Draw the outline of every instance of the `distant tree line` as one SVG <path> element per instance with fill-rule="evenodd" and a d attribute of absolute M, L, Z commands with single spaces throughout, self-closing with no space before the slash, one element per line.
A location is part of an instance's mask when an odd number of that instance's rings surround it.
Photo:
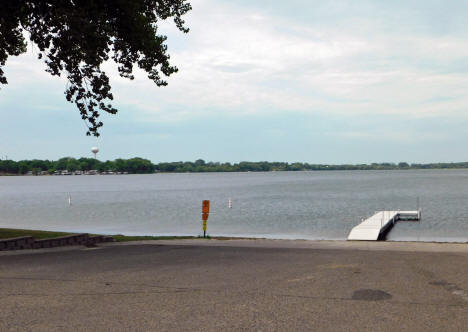
<path fill-rule="evenodd" d="M 103 162 L 93 158 L 81 158 L 77 159 L 70 157 L 65 157 L 56 161 L 44 160 L 23 160 L 19 161 L 7 160 L 0 160 L 0 173 L 7 174 L 26 174 L 30 172 L 35 175 L 45 172 L 49 174 L 53 174 L 57 171 L 67 170 L 70 172 L 95 170 L 99 172 L 111 171 L 122 172 L 126 172 L 133 174 L 154 173 L 155 169 L 155 165 L 149 160 L 140 158 L 122 159 L 117 159 L 113 161 L 107 161 Z"/>
<path fill-rule="evenodd" d="M 468 168 L 468 162 L 449 163 L 409 164 L 405 162 L 395 163 L 350 164 L 335 165 L 323 164 L 313 164 L 296 162 L 292 163 L 284 162 L 269 162 L 265 161 L 255 162 L 249 162 L 245 161 L 237 163 L 230 163 L 208 162 L 200 159 L 194 162 L 181 162 L 160 163 L 155 165 L 155 170 L 162 172 L 245 172 L 249 171 L 254 172 L 281 171 L 307 171 L 340 170 L 390 170 L 413 169 L 435 169 L 458 168 Z"/>
<path fill-rule="evenodd" d="M 245 161 L 237 163 L 206 162 L 201 159 L 191 162 L 162 162 L 154 165 L 150 160 L 141 158 L 121 159 L 117 159 L 113 161 L 102 161 L 92 158 L 81 158 L 77 159 L 70 157 L 66 157 L 55 161 L 33 159 L 35 160 L 22 160 L 18 161 L 8 160 L 0 160 L 0 174 L 54 174 L 54 172 L 67 170 L 70 172 L 95 170 L 99 172 L 127 172 L 130 174 L 145 174 L 157 172 L 173 173 L 196 172 L 247 172 L 290 171 L 357 170 L 394 170 L 417 169 L 445 169 L 468 168 L 468 162 L 449 163 L 409 164 L 405 162 L 393 163 L 353 164 L 334 165 L 320 164 L 277 162 L 249 162 Z"/>

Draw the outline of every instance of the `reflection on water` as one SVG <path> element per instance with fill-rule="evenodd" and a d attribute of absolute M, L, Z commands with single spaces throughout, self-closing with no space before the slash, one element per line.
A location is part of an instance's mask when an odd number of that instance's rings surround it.
<path fill-rule="evenodd" d="M 340 171 L 316 172 L 227 173 L 173 174 L 96 176 L 0 177 L 0 227 L 13 227 L 116 234 L 178 234 L 196 235 L 201 234 L 201 200 L 211 199 L 211 212 L 208 224 L 208 233 L 212 235 L 237 235 L 282 238 L 326 239 L 345 239 L 352 227 L 378 210 L 416 209 L 416 201 L 418 196 L 423 212 L 422 222 L 399 222 L 387 236 L 389 240 L 468 241 L 468 170 L 411 170 L 406 171 Z M 228 198 L 232 198 L 232 209 L 228 208 Z M 73 199 L 71 207 L 68 201 L 69 193 Z"/>

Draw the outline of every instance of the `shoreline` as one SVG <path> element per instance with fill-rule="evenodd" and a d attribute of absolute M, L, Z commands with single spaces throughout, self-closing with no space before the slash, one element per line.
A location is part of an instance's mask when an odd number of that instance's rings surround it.
<path fill-rule="evenodd" d="M 408 241 L 404 242 L 388 241 L 358 241 L 336 240 L 288 240 L 276 239 L 252 238 L 210 239 L 197 238 L 193 239 L 152 240 L 105 243 L 102 247 L 113 246 L 152 245 L 184 246 L 223 247 L 256 248 L 299 249 L 332 250 L 353 250 L 376 251 L 424 252 L 468 253 L 468 243 L 428 242 L 412 242 Z"/>
<path fill-rule="evenodd" d="M 318 240 L 296 239 L 276 239 L 249 237 L 213 236 L 206 238 L 194 236 L 135 236 L 111 235 L 116 242 L 100 243 L 98 247 L 143 245 L 188 246 L 221 247 L 277 248 L 292 249 L 340 250 L 390 251 L 419 252 L 439 252 L 468 253 L 468 242 L 433 242 L 411 241 L 359 241 L 337 240 Z M 61 236 L 75 234 L 75 233 L 44 231 L 39 230 L 11 229 L 0 228 L 0 240 L 16 237 L 32 236 L 38 239 L 49 239 Z M 24 253 L 49 251 L 50 250 L 56 250 L 59 248 L 52 248 L 48 249 L 28 249 L 14 251 Z M 69 246 L 70 250 L 77 247 Z M 64 246 L 60 250 L 66 250 Z"/>
<path fill-rule="evenodd" d="M 29 249 L 0 251 L 0 257 L 5 256 L 27 255 L 36 254 L 61 252 L 99 250 L 103 250 L 115 248 L 135 248 L 140 247 L 195 248 L 231 248 L 265 250 L 285 250 L 284 252 L 300 250 L 306 251 L 310 250 L 324 252 L 324 251 L 347 252 L 367 252 L 382 253 L 386 252 L 452 254 L 457 254 L 468 255 L 468 243 L 442 243 L 398 242 L 343 241 L 339 240 L 331 241 L 325 240 L 321 241 L 309 240 L 282 240 L 260 239 L 211 239 L 195 238 L 193 239 L 141 240 L 100 243 L 97 245 L 90 247 L 79 245 L 55 247 L 53 248 Z"/>
<path fill-rule="evenodd" d="M 175 240 L 198 239 L 204 239 L 201 234 L 194 235 L 190 234 L 165 233 L 157 235 L 149 234 L 137 234 L 101 232 L 85 231 L 49 230 L 0 227 L 0 240 L 12 237 L 29 236 L 40 238 L 45 238 L 63 236 L 83 233 L 87 233 L 90 235 L 111 236 L 115 238 L 117 242 L 141 241 L 154 240 Z M 449 241 L 445 240 L 414 240 L 410 239 L 396 240 L 362 241 L 349 241 L 345 238 L 334 238 L 328 239 L 318 238 L 284 237 L 276 237 L 263 234 L 259 236 L 244 234 L 237 235 L 233 234 L 220 235 L 213 235 L 207 234 L 206 240 L 260 240 L 283 241 L 301 241 L 324 242 L 370 242 L 405 243 L 428 243 L 451 244 L 468 244 L 468 240 Z"/>
<path fill-rule="evenodd" d="M 0 176 L 13 177 L 54 177 L 58 176 L 61 177 L 74 176 L 107 175 L 145 175 L 168 174 L 212 174 L 221 173 L 219 174 L 229 173 L 233 174 L 238 173 L 242 174 L 247 173 L 285 173 L 292 172 L 290 173 L 305 172 L 346 172 L 355 171 L 359 172 L 380 171 L 401 171 L 405 172 L 412 171 L 440 171 L 463 170 L 468 170 L 468 167 L 447 167 L 419 168 L 413 167 L 411 168 L 389 168 L 349 169 L 312 169 L 290 170 L 252 170 L 242 171 L 238 170 L 234 171 L 210 171 L 212 170 L 204 171 L 158 171 L 146 173 L 130 173 L 122 174 L 102 172 L 98 172 L 94 174 L 41 174 L 0 173 Z"/>
<path fill-rule="evenodd" d="M 245 234 L 237 235 L 228 234 L 226 235 L 213 235 L 207 234 L 207 238 L 203 238 L 201 234 L 196 235 L 186 234 L 180 234 L 172 233 L 156 235 L 146 234 L 119 234 L 103 232 L 81 231 L 51 230 L 28 229 L 12 228 L 6 228 L 0 227 L 0 240 L 14 237 L 31 236 L 41 239 L 86 233 L 92 236 L 111 236 L 118 242 L 151 241 L 161 241 L 166 240 L 170 241 L 181 240 L 217 240 L 221 241 L 234 240 L 247 240 L 251 241 L 255 240 L 276 241 L 295 241 L 318 242 L 329 242 L 333 243 L 344 242 L 381 243 L 417 243 L 440 244 L 468 244 L 468 240 L 451 241 L 443 240 L 413 240 L 409 239 L 397 240 L 361 241 L 350 241 L 345 238 L 334 238 L 330 239 L 290 237 L 277 237 L 265 235 L 257 236 L 243 235 Z"/>

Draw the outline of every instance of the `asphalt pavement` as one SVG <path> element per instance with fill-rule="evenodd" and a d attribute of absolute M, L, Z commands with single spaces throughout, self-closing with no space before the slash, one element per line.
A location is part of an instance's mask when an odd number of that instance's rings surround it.
<path fill-rule="evenodd" d="M 78 247 L 55 250 L 5 252 L 0 254 L 0 331 L 251 331 L 468 331 L 468 244 L 453 245 L 400 243 L 372 243 L 248 240 L 239 241 L 191 240 L 187 241 L 157 241 L 122 245 L 113 244 L 90 248 Z"/>

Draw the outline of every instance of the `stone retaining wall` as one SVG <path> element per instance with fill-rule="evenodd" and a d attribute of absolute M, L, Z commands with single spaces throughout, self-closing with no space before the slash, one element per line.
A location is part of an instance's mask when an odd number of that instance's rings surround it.
<path fill-rule="evenodd" d="M 43 239 L 37 239 L 37 240 L 30 236 L 13 238 L 5 239 L 0 239 L 0 250 L 12 250 L 31 249 L 50 248 L 63 246 L 82 245 L 94 245 L 98 243 L 107 242 L 111 242 L 115 241 L 113 237 L 109 236 L 90 236 L 86 233 L 81 234 L 74 234 L 66 236 L 53 238 Z"/>

